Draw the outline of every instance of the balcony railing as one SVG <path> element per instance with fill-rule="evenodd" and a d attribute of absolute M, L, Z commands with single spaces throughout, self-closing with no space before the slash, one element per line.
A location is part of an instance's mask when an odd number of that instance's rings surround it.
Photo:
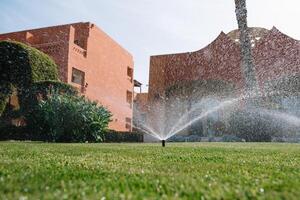
<path fill-rule="evenodd" d="M 87 51 L 82 48 L 74 43 L 72 49 L 73 51 L 85 57 L 86 57 L 87 53 Z"/>

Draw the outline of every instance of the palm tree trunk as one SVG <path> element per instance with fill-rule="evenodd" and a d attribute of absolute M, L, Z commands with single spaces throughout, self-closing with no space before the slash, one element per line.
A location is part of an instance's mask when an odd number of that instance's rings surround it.
<path fill-rule="evenodd" d="M 235 0 L 237 23 L 238 21 L 238 26 L 240 33 L 241 54 L 242 58 L 242 70 L 244 75 L 246 87 L 247 92 L 251 91 L 256 92 L 254 91 L 258 91 L 257 78 L 256 80 L 255 69 L 254 64 L 251 52 L 251 45 L 248 28 L 247 23 L 247 17 L 246 0 Z"/>

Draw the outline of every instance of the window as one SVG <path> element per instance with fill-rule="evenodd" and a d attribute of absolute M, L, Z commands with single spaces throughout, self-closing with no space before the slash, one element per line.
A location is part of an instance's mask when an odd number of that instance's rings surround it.
<path fill-rule="evenodd" d="M 126 122 L 126 126 L 125 124 L 126 129 L 132 130 L 131 129 L 131 127 L 132 119 L 128 117 L 126 117 L 125 120 Z"/>
<path fill-rule="evenodd" d="M 83 48 L 84 48 L 84 45 L 82 40 L 74 40 L 74 44 L 75 44 L 80 47 Z"/>
<path fill-rule="evenodd" d="M 132 93 L 133 92 L 127 91 L 126 98 L 127 103 L 131 104 L 130 105 L 131 108 L 132 106 L 132 96 L 133 98 Z"/>
<path fill-rule="evenodd" d="M 70 80 L 74 83 L 79 84 L 82 86 L 84 85 L 85 74 L 84 72 L 79 70 L 75 68 L 73 68 L 72 71 L 72 80 Z"/>
<path fill-rule="evenodd" d="M 132 83 L 133 79 L 133 69 L 128 66 L 127 69 L 127 75 Z"/>
<path fill-rule="evenodd" d="M 127 123 L 131 124 L 131 120 L 132 122 L 131 118 L 127 117 L 126 118 L 126 123 Z"/>
<path fill-rule="evenodd" d="M 131 125 L 127 124 L 125 126 L 126 129 L 131 130 Z"/>
<path fill-rule="evenodd" d="M 86 50 L 84 43 L 85 45 L 85 43 L 83 39 L 76 39 L 75 41 L 74 39 L 74 44 L 75 44 L 81 48 Z"/>

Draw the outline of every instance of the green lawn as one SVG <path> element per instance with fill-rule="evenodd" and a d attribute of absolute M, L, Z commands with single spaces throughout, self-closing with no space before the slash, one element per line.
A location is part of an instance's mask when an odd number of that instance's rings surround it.
<path fill-rule="evenodd" d="M 56 144 L 34 143 L 15 143 L 5 142 L 0 144 L 0 199 L 118 199 L 254 199 L 300 199 L 300 145 L 294 144 L 276 144 L 192 143 L 167 144 L 166 148 L 161 148 L 159 144 Z"/>

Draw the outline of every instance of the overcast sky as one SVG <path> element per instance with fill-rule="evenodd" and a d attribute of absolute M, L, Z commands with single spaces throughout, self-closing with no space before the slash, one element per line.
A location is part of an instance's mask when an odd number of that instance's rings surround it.
<path fill-rule="evenodd" d="M 0 15 L 1 22 L 0 33 L 76 22 L 87 21 L 94 23 L 107 33 L 125 48 L 134 56 L 135 66 L 135 78 L 144 84 L 148 84 L 149 59 L 150 55 L 154 55 L 172 53 L 192 51 L 198 50 L 207 45 L 218 36 L 221 31 L 228 32 L 237 28 L 234 10 L 235 9 L 234 0 L 0 0 L 0 6 L 1 10 Z M 297 39 L 300 39 L 300 28 L 299 24 L 300 16 L 300 0 L 247 0 L 249 26 L 255 26 L 264 27 L 270 29 L 273 25 L 283 32 Z"/>

